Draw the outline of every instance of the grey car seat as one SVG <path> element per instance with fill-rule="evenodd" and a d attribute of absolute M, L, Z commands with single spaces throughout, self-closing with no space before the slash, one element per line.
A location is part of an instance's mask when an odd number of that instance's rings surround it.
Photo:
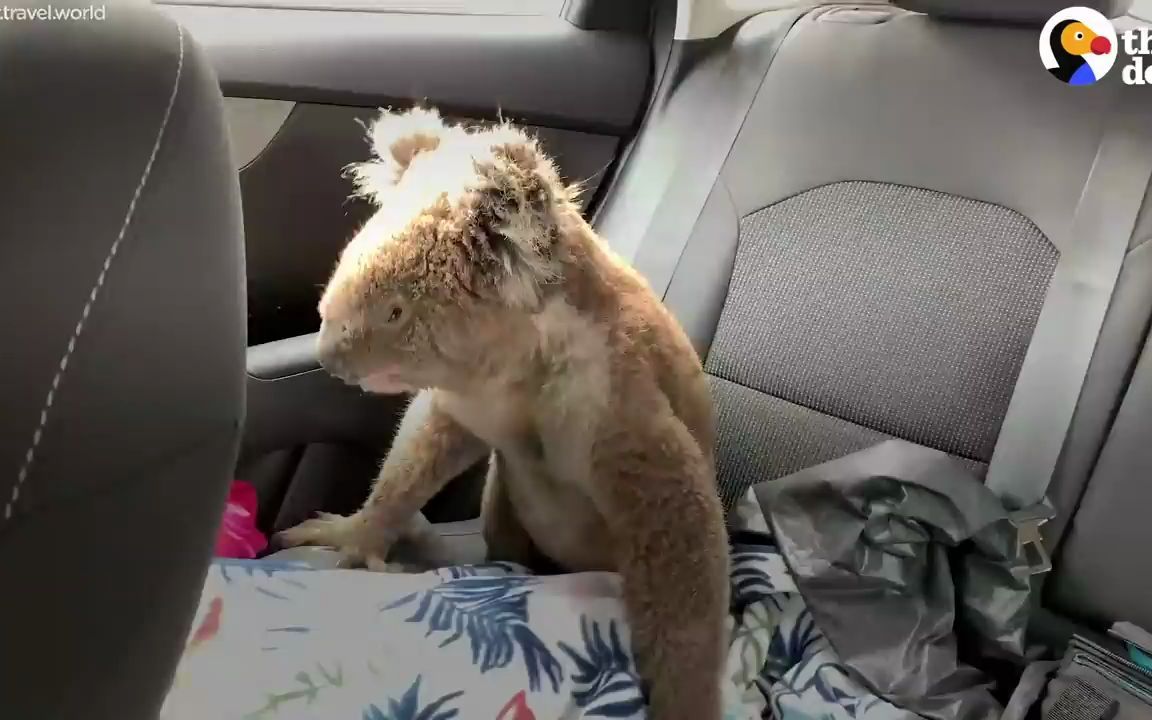
<path fill-rule="evenodd" d="M 1060 0 L 897 0 L 894 7 L 845 5 L 761 14 L 720 38 L 679 43 L 653 109 L 596 223 L 608 240 L 654 282 L 705 358 L 719 413 L 718 479 L 730 505 L 753 483 L 771 480 L 896 437 L 948 452 L 984 477 L 1004 429 L 1038 438 L 1017 457 L 1054 447 L 1050 496 L 1058 515 L 1045 526 L 1047 547 L 1057 553 L 1056 570 L 1046 582 L 1045 605 L 1056 614 L 1099 628 L 1124 619 L 1152 628 L 1152 568 L 1147 561 L 1152 529 L 1145 516 L 1152 505 L 1152 460 L 1146 433 L 1152 418 L 1152 368 L 1146 347 L 1152 304 L 1152 217 L 1146 197 L 1152 142 L 1142 130 L 1116 144 L 1115 123 L 1152 124 L 1147 89 L 1121 85 L 1122 61 L 1095 87 L 1070 87 L 1049 76 L 1037 54 L 1040 27 L 1067 3 Z M 1100 335 L 1079 336 L 1073 321 L 1093 295 L 1094 274 L 1080 271 L 1107 233 L 1121 233 L 1122 270 Z M 1083 347 L 1092 354 L 1083 389 L 1047 367 Z M 1068 432 L 1047 429 L 1042 407 L 1063 394 L 1076 410 Z M 1124 13 L 1127 2 L 1086 2 L 1111 17 Z M 1131 197 L 1131 212 L 1093 210 L 1093 206 Z M 670 156 L 678 164 L 665 179 L 649 172 Z M 1120 154 L 1142 169 L 1113 172 Z"/>
<path fill-rule="evenodd" d="M 104 20 L 0 22 L 0 349 L 0 376 L 4 377 L 0 427 L 0 716 L 15 720 L 142 719 L 156 716 L 181 653 L 210 556 L 233 464 L 243 407 L 245 329 L 242 234 L 236 174 L 229 158 L 218 83 L 192 39 L 153 8 L 108 5 Z"/>

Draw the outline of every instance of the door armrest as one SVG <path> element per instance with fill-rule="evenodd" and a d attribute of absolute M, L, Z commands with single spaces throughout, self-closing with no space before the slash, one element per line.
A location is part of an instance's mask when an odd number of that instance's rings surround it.
<path fill-rule="evenodd" d="M 316 353 L 317 332 L 306 335 L 283 339 L 249 347 L 247 351 L 247 372 L 249 376 L 262 380 L 274 380 L 320 369 Z"/>
<path fill-rule="evenodd" d="M 351 444 L 383 453 L 389 445 L 398 420 L 408 402 L 407 395 L 374 395 L 335 379 L 321 368 L 316 357 L 316 334 L 309 334 L 249 347 L 247 353 L 247 414 L 241 450 L 241 460 L 274 450 L 313 443 Z"/>

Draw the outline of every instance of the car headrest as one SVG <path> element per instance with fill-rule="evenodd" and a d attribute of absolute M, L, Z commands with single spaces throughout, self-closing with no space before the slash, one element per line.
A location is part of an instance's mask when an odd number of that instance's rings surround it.
<path fill-rule="evenodd" d="M 946 19 L 967 20 L 1042 25 L 1055 13 L 1072 5 L 1091 8 L 1110 18 L 1125 14 L 1131 5 L 1131 0 L 1032 0 L 892 0 L 893 4 L 903 8 Z"/>

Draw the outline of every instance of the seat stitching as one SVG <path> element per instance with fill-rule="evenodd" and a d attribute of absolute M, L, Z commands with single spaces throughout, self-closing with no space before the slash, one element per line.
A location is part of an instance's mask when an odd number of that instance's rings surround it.
<path fill-rule="evenodd" d="M 30 522 L 50 511 L 57 511 L 104 500 L 124 490 L 132 491 L 134 487 L 147 483 L 155 484 L 157 477 L 163 477 L 163 473 L 188 457 L 224 440 L 229 440 L 229 445 L 234 445 L 238 423 L 232 420 L 214 429 L 205 430 L 191 439 L 185 438 L 176 446 L 125 465 L 119 477 L 124 477 L 124 482 L 81 489 L 77 492 L 63 495 L 53 500 L 50 507 L 45 503 L 25 505 L 20 516 L 15 518 L 9 523 L 0 525 L 0 545 L 6 540 L 5 533 L 17 532 L 21 524 Z"/>
<path fill-rule="evenodd" d="M 162 144 L 178 91 L 182 74 L 185 50 L 184 33 L 182 26 L 177 25 L 179 49 L 178 61 L 174 81 L 155 141 L 129 204 L 120 229 L 105 258 L 100 272 L 92 288 L 54 376 L 40 412 L 38 424 L 33 434 L 31 443 L 27 449 L 15 483 L 4 509 L 3 521 L 7 522 L 11 517 L 32 465 L 52 408 L 58 388 L 95 301 L 106 279 L 110 267 L 116 256 L 133 218 L 139 200 L 149 178 L 155 160 Z"/>

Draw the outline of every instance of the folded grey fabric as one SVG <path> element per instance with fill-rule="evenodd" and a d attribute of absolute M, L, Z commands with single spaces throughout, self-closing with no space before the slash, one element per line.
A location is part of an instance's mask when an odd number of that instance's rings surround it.
<path fill-rule="evenodd" d="M 755 488 L 783 555 L 817 623 L 843 661 L 867 687 L 891 703 L 927 718 L 943 720 L 997 719 L 1004 710 L 992 695 L 987 677 L 961 660 L 962 656 L 1022 657 L 1029 602 L 1028 564 L 1017 543 L 1016 531 L 1000 501 L 956 459 L 942 452 L 896 439 Z"/>

